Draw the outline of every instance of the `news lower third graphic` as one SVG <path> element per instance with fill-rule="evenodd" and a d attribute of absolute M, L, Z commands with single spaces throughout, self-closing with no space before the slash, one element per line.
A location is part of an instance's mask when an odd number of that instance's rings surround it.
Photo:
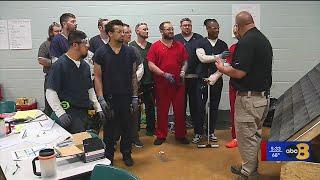
<path fill-rule="evenodd" d="M 286 141 L 263 141 L 261 144 L 261 160 L 264 161 L 311 161 L 311 143 L 309 142 Z"/>

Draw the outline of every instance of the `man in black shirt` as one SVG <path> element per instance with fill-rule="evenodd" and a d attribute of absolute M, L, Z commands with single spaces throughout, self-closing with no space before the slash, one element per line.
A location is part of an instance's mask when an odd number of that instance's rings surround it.
<path fill-rule="evenodd" d="M 114 148 L 115 140 L 119 133 L 121 137 L 120 146 L 120 150 L 122 154 L 124 163 L 128 166 L 132 166 L 134 163 L 131 156 L 132 142 L 132 137 L 131 137 L 134 124 L 130 115 L 131 111 L 130 106 L 131 104 L 134 112 L 138 107 L 138 96 L 137 77 L 135 71 L 137 58 L 133 48 L 123 44 L 124 35 L 123 24 L 121 20 L 112 20 L 105 26 L 105 30 L 110 39 L 108 43 L 97 50 L 93 57 L 94 65 L 95 89 L 100 103 L 105 112 L 109 112 L 111 108 L 114 113 L 114 116 L 108 120 L 104 126 L 104 141 L 106 145 L 106 156 L 113 163 L 115 149 Z"/>
<path fill-rule="evenodd" d="M 192 127 L 197 118 L 200 118 L 200 108 L 201 98 L 200 85 L 198 77 L 195 71 L 197 66 L 199 63 L 198 59 L 196 57 L 195 52 L 196 40 L 203 38 L 200 34 L 192 32 L 192 23 L 190 19 L 188 18 L 184 18 L 180 20 L 180 25 L 181 33 L 178 34 L 174 36 L 174 39 L 184 44 L 189 55 L 188 63 L 188 67 L 185 73 L 185 108 L 186 110 L 188 98 L 189 100 L 189 106 L 191 118 L 191 122 L 186 121 L 186 126 L 188 127 Z"/>
<path fill-rule="evenodd" d="M 231 77 L 231 82 L 237 91 L 235 106 L 236 118 L 235 120 L 236 134 L 238 142 L 239 151 L 243 161 L 242 166 L 232 166 L 231 169 L 232 173 L 239 175 L 241 179 L 248 179 L 249 176 L 255 177 L 259 174 L 257 173 L 258 165 L 258 154 L 260 146 L 262 134 L 262 125 L 268 111 L 269 97 L 269 92 L 272 82 L 272 64 L 273 54 L 272 47 L 268 39 L 256 28 L 251 14 L 245 11 L 243 11 L 237 14 L 235 21 L 241 38 L 238 43 L 233 56 L 232 66 L 223 66 L 223 62 L 220 60 L 216 60 L 216 65 L 219 71 Z"/>
<path fill-rule="evenodd" d="M 140 82 L 140 91 L 142 91 L 142 100 L 145 105 L 146 123 L 147 123 L 146 130 L 146 135 L 149 136 L 153 136 L 155 132 L 155 110 L 154 89 L 154 81 L 148 65 L 148 63 L 146 59 L 147 54 L 152 44 L 146 40 L 149 36 L 148 32 L 150 32 L 146 23 L 138 23 L 135 27 L 135 31 L 137 35 L 137 40 L 131 42 L 131 43 L 128 45 L 136 47 L 139 51 L 143 59 L 143 63 L 144 71 L 142 78 Z"/>

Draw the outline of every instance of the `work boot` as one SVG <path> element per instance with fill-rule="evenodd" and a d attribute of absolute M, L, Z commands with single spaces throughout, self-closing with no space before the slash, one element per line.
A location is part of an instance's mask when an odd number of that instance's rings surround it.
<path fill-rule="evenodd" d="M 129 167 L 134 165 L 134 162 L 131 156 L 131 154 L 123 154 L 123 156 L 122 160 L 124 161 L 125 165 Z"/>
<path fill-rule="evenodd" d="M 185 137 L 181 137 L 183 138 L 176 138 L 177 141 L 182 144 L 188 144 L 191 142 Z"/>
<path fill-rule="evenodd" d="M 133 144 L 136 146 L 134 147 L 141 148 L 145 145 L 140 141 L 140 140 L 138 137 L 137 139 L 133 141 Z"/>
<path fill-rule="evenodd" d="M 166 139 L 162 138 L 156 138 L 154 142 L 154 145 L 160 145 L 164 142 L 165 142 Z"/>
<path fill-rule="evenodd" d="M 146 135 L 149 136 L 153 136 L 154 134 L 154 132 L 152 131 L 146 131 Z"/>

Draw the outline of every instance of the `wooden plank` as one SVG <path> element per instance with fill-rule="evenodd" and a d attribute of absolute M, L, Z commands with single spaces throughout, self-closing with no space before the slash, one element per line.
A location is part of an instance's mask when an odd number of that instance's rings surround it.
<path fill-rule="evenodd" d="M 304 179 L 313 180 L 319 180 L 320 164 L 316 163 L 302 162 L 289 162 L 284 164 L 281 167 L 280 179 L 283 180 L 306 180 Z"/>
<path fill-rule="evenodd" d="M 320 117 L 318 117 L 296 133 L 287 140 L 288 141 L 310 141 L 316 137 L 320 134 Z"/>

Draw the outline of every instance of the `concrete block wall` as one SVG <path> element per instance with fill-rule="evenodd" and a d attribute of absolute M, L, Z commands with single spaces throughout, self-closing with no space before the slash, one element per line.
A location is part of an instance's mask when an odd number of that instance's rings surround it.
<path fill-rule="evenodd" d="M 149 23 L 150 35 L 149 41 L 154 42 L 160 38 L 158 27 L 161 22 L 165 20 L 169 20 L 174 23 L 175 33 L 180 33 L 179 22 L 181 18 L 188 17 L 192 19 L 193 23 L 193 31 L 206 36 L 206 32 L 202 22 L 207 18 L 216 18 L 220 24 L 220 38 L 230 46 L 234 41 L 231 36 L 232 20 L 232 4 L 260 4 L 261 10 L 261 31 L 268 37 L 272 44 L 274 53 L 273 70 L 273 83 L 271 91 L 271 96 L 278 97 L 287 89 L 319 62 L 320 48 L 318 44 L 319 40 L 320 24 L 320 2 L 312 1 L 307 2 L 271 1 L 163 1 L 56 1 L 41 1 L 37 2 L 29 1 L 2 1 L 0 4 L 0 19 L 31 19 L 32 31 L 32 49 L 28 50 L 0 50 L 0 83 L 4 88 L 4 98 L 7 100 L 15 100 L 15 98 L 26 96 L 36 97 L 40 107 L 44 106 L 43 97 L 43 86 L 44 76 L 42 72 L 42 68 L 37 61 L 37 54 L 39 46 L 47 38 L 47 27 L 54 21 L 59 22 L 60 15 L 65 12 L 69 12 L 73 13 L 77 16 L 78 28 L 83 31 L 91 38 L 98 33 L 97 24 L 97 18 L 120 19 L 133 27 L 139 22 L 143 21 Z M 229 109 L 228 88 L 228 84 L 229 78 L 225 76 L 222 97 L 219 109 Z M 135 34 L 133 33 L 133 39 L 135 39 Z"/>

